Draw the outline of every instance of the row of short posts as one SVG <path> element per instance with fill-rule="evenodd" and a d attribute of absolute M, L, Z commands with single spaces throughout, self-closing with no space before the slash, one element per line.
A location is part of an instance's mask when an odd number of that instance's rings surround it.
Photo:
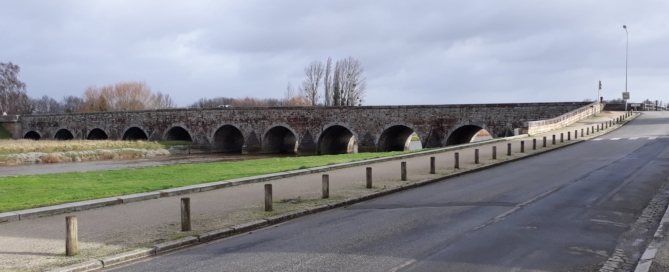
<path fill-rule="evenodd" d="M 66 256 L 73 256 L 78 254 L 78 229 L 76 216 L 66 216 Z M 191 206 L 189 197 L 181 198 L 181 230 L 184 232 L 191 231 Z M 264 184 L 265 198 L 265 212 L 273 211 L 272 184 Z M 329 175 L 325 173 L 322 177 L 322 198 L 325 199 L 329 198 Z M 366 189 L 372 189 L 372 167 L 366 167 Z M 407 181 L 407 164 L 403 161 L 401 164 L 401 181 Z M 430 174 L 436 174 L 436 157 L 430 157 Z M 613 124 L 613 120 L 596 125 L 597 132 L 607 127 Z M 454 169 L 460 169 L 459 158 L 459 152 L 454 152 Z M 474 163 L 479 165 L 479 149 L 474 149 Z M 624 116 L 616 118 L 616 122 L 620 123 L 627 117 L 633 115 L 628 111 Z M 595 132 L 595 125 L 585 128 L 585 135 L 590 135 L 590 131 Z M 497 146 L 492 146 L 492 159 L 497 160 Z M 507 156 L 512 156 L 512 143 L 507 143 Z M 525 153 L 525 141 L 520 141 L 520 152 Z M 537 139 L 532 139 L 532 149 L 537 150 Z M 547 147 L 547 139 L 545 135 L 543 138 L 542 147 Z M 552 134 L 552 144 L 556 145 L 556 135 Z M 578 130 L 574 130 L 574 138 L 578 139 Z M 567 132 L 567 141 L 571 140 L 571 132 Z M 560 142 L 564 142 L 564 134 L 560 133 Z M 584 137 L 584 129 L 581 129 L 581 137 Z"/>

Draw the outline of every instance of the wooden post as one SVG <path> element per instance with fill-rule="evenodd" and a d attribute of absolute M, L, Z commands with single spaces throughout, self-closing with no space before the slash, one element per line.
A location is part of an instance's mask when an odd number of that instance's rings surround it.
<path fill-rule="evenodd" d="M 372 167 L 366 167 L 366 188 L 372 188 Z"/>
<path fill-rule="evenodd" d="M 478 164 L 479 164 L 479 149 L 475 149 L 475 155 L 474 153 L 475 157 L 475 162 L 473 163 Z"/>
<path fill-rule="evenodd" d="M 584 130 L 582 127 L 581 132 L 581 137 L 584 137 Z"/>
<path fill-rule="evenodd" d="M 78 254 L 78 235 L 77 216 L 67 216 L 66 219 L 66 256 L 74 256 Z"/>
<path fill-rule="evenodd" d="M 571 134 L 569 130 L 568 133 L 567 137 L 568 135 L 567 140 L 570 141 L 571 139 Z"/>
<path fill-rule="evenodd" d="M 435 169 L 436 167 L 435 165 L 436 161 L 435 163 L 436 158 L 434 157 L 430 157 L 430 174 L 434 174 L 436 173 L 436 169 Z"/>
<path fill-rule="evenodd" d="M 543 146 L 541 147 L 546 147 L 547 145 L 547 140 L 545 135 L 543 138 Z"/>
<path fill-rule="evenodd" d="M 575 140 L 578 139 L 578 130 L 575 130 L 574 137 Z"/>
<path fill-rule="evenodd" d="M 561 143 L 564 142 L 564 137 L 563 133 L 560 133 L 560 141 Z"/>
<path fill-rule="evenodd" d="M 329 198 L 329 175 L 327 174 L 323 174 L 322 177 L 322 198 L 325 199 Z"/>
<path fill-rule="evenodd" d="M 181 231 L 185 232 L 187 231 L 191 231 L 191 225 L 190 198 L 188 197 L 183 197 L 185 198 L 181 198 Z"/>
<path fill-rule="evenodd" d="M 552 136 L 552 144 L 555 145 L 556 143 L 556 136 L 554 133 Z"/>
<path fill-rule="evenodd" d="M 600 130 L 600 126 L 598 123 L 597 128 L 597 132 L 601 131 Z M 594 134 L 594 131 L 593 132 Z"/>
<path fill-rule="evenodd" d="M 459 169 L 459 154 L 460 153 L 456 152 L 454 154 L 454 167 L 455 169 Z"/>
<path fill-rule="evenodd" d="M 537 144 L 536 143 L 537 141 L 535 137 L 533 140 L 533 150 L 536 150 L 537 146 L 536 148 Z"/>
<path fill-rule="evenodd" d="M 590 131 L 590 127 L 587 127 L 586 130 L 586 135 L 589 135 Z"/>
<path fill-rule="evenodd" d="M 406 181 L 407 179 L 407 173 L 406 166 L 406 162 L 401 162 L 401 179 L 402 181 Z"/>
<path fill-rule="evenodd" d="M 492 159 L 495 160 L 496 160 L 497 157 L 496 152 L 497 154 L 496 150 L 496 146 L 492 146 Z"/>
<path fill-rule="evenodd" d="M 521 141 L 520 144 L 521 144 L 520 151 L 522 153 L 524 153 L 524 141 Z"/>
<path fill-rule="evenodd" d="M 512 150 L 511 145 L 511 143 L 508 143 L 507 146 L 507 155 L 510 156 L 511 156 L 512 151 L 511 148 Z"/>
<path fill-rule="evenodd" d="M 265 210 L 266 212 L 270 212 L 273 211 L 272 202 L 272 184 L 266 184 L 264 185 L 265 193 Z"/>

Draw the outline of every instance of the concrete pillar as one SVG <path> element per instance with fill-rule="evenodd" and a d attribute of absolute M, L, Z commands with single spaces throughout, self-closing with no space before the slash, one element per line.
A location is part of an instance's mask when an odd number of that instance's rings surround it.
<path fill-rule="evenodd" d="M 188 197 L 183 197 L 185 198 L 181 198 L 181 230 L 182 232 L 191 231 L 191 225 L 190 198 Z"/>
<path fill-rule="evenodd" d="M 74 256 L 78 254 L 78 235 L 77 216 L 67 216 L 66 219 L 66 256 Z"/>
<path fill-rule="evenodd" d="M 327 174 L 323 174 L 322 177 L 322 198 L 325 199 L 329 198 L 329 175 Z"/>
<path fill-rule="evenodd" d="M 407 173 L 406 166 L 406 162 L 401 162 L 401 179 L 402 181 L 406 181 L 407 179 Z"/>

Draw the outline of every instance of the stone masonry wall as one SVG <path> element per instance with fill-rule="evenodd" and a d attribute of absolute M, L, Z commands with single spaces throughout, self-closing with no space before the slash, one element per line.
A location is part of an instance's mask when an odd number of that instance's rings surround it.
<path fill-rule="evenodd" d="M 395 126 L 403 126 L 416 132 L 425 147 L 437 147 L 444 146 L 449 136 L 461 126 L 476 126 L 487 130 L 494 138 L 513 135 L 513 128 L 523 128 L 529 121 L 549 119 L 582 107 L 588 103 L 580 102 L 568 102 L 566 103 L 529 103 L 495 104 L 407 106 L 324 107 L 293 107 L 191 109 L 178 109 L 143 111 L 63 114 L 43 115 L 26 115 L 20 117 L 21 130 L 16 137 L 20 138 L 31 130 L 37 133 L 44 139 L 53 139 L 57 132 L 62 129 L 68 130 L 77 139 L 86 139 L 88 134 L 94 129 L 101 129 L 112 139 L 121 139 L 126 131 L 135 126 L 145 132 L 149 140 L 164 140 L 169 129 L 177 126 L 186 130 L 193 139 L 193 149 L 205 152 L 214 150 L 216 131 L 224 125 L 230 125 L 239 130 L 243 136 L 243 152 L 248 153 L 263 152 L 266 138 L 271 128 L 284 127 L 296 136 L 298 153 L 314 154 L 318 152 L 318 145 L 321 135 L 330 128 L 337 126 L 349 131 L 357 140 L 360 151 L 376 151 L 382 134 L 389 128 Z"/>
<path fill-rule="evenodd" d="M 569 112 L 554 118 L 546 120 L 534 121 L 528 122 L 525 126 L 528 130 L 523 132 L 531 135 L 536 134 L 553 130 L 568 126 L 581 120 L 590 117 L 597 113 L 601 112 L 603 105 L 598 103 L 593 103 L 591 104 Z"/>

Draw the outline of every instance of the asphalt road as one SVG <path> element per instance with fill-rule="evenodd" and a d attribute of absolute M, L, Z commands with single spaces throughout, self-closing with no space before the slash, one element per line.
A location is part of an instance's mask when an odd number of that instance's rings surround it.
<path fill-rule="evenodd" d="M 653 231 L 638 235 L 639 226 L 637 222 L 645 207 L 669 177 L 669 136 L 669 118 L 668 113 L 646 113 L 622 128 L 599 138 L 527 159 L 343 208 L 305 217 L 273 227 L 118 268 L 113 271 L 597 271 L 618 247 L 629 258 L 639 257 Z M 645 227 L 652 229 L 654 223 L 650 222 Z"/>

